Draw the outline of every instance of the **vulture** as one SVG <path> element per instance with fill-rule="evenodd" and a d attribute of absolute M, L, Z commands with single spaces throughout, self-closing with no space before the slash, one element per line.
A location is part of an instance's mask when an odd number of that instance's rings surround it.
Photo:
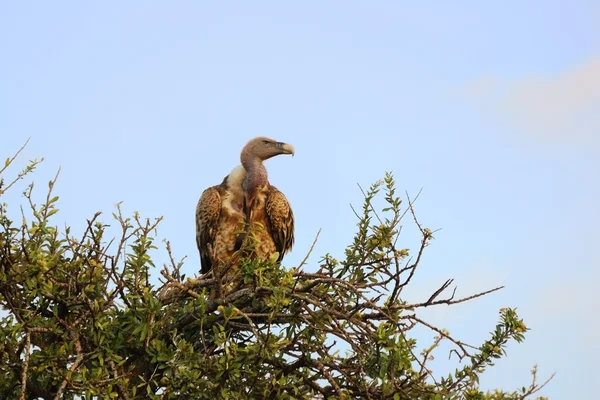
<path fill-rule="evenodd" d="M 233 169 L 220 185 L 213 186 L 203 191 L 196 208 L 196 239 L 201 261 L 201 273 L 205 274 L 214 267 L 230 261 L 234 254 L 244 246 L 250 236 L 254 238 L 253 256 L 262 259 L 268 259 L 277 251 L 278 261 L 282 260 L 285 253 L 290 251 L 294 242 L 294 217 L 289 203 L 283 193 L 269 183 L 266 169 L 262 161 L 281 154 L 294 154 L 294 146 L 263 137 L 258 137 L 249 141 L 243 149 L 240 156 L 241 164 Z"/>

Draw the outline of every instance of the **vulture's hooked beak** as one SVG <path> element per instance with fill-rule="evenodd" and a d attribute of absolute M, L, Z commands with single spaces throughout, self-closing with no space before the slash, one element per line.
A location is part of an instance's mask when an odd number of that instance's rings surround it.
<path fill-rule="evenodd" d="M 295 151 L 294 147 L 290 144 L 282 142 L 276 142 L 276 146 L 280 149 L 282 154 L 291 154 L 293 157 L 295 153 Z"/>

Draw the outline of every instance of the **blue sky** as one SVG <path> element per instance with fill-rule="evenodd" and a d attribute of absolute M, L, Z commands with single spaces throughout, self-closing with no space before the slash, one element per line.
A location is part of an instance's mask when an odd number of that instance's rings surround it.
<path fill-rule="evenodd" d="M 461 296 L 503 284 L 507 289 L 483 299 L 451 309 L 428 310 L 427 317 L 473 344 L 480 344 L 494 327 L 499 307 L 516 306 L 531 330 L 524 344 L 509 346 L 509 355 L 481 379 L 484 387 L 514 389 L 528 382 L 530 366 L 538 362 L 542 379 L 557 371 L 556 379 L 541 393 L 555 400 L 590 395 L 600 347 L 596 339 L 599 326 L 597 227 L 600 222 L 599 202 L 600 98 L 600 3 L 545 1 L 489 3 L 477 2 L 306 2 L 295 4 L 276 2 L 231 3 L 228 7 L 189 1 L 170 3 L 148 1 L 111 3 L 3 2 L 0 6 L 0 156 L 8 156 L 31 136 L 20 165 L 35 156 L 47 159 L 34 178 L 41 189 L 60 165 L 63 169 L 56 189 L 62 210 L 55 222 L 79 227 L 97 210 L 104 211 L 106 222 L 119 200 L 127 212 L 138 210 L 143 216 L 165 216 L 158 236 L 169 238 L 177 255 L 190 257 L 184 267 L 190 276 L 200 269 L 194 238 L 194 207 L 203 188 L 218 183 L 239 161 L 239 150 L 251 136 L 266 135 L 295 145 L 296 157 L 278 157 L 267 162 L 271 182 L 286 194 L 296 214 L 296 247 L 285 263 L 292 267 L 304 257 L 318 229 L 323 228 L 310 268 L 327 252 L 340 257 L 354 232 L 356 222 L 348 204 L 361 205 L 357 183 L 366 186 L 392 170 L 401 189 L 413 194 L 424 188 L 416 209 L 423 225 L 442 229 L 429 249 L 409 297 L 421 301 L 447 278 L 454 278 Z M 407 228 L 404 245 L 414 248 L 419 238 Z M 4 199 L 15 206 L 22 186 Z"/>

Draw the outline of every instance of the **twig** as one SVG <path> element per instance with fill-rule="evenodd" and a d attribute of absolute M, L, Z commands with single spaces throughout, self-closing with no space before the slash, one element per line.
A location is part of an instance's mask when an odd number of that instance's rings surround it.
<path fill-rule="evenodd" d="M 171 284 L 179 289 L 183 292 L 197 299 L 201 298 L 201 295 L 195 292 L 188 288 L 183 284 L 176 280 L 168 271 L 166 265 L 161 272 L 161 273 Z M 165 301 L 168 299 L 165 294 L 165 297 L 161 300 Z"/>
<path fill-rule="evenodd" d="M 81 343 L 78 335 L 75 330 L 71 330 L 71 337 L 74 342 L 77 354 L 76 359 L 72 366 L 69 369 L 66 375 L 63 379 L 55 396 L 55 400 L 59 400 L 66 388 L 72 373 L 78 369 L 83 360 L 83 352 Z"/>
<path fill-rule="evenodd" d="M 25 350 L 24 360 L 22 369 L 21 386 L 21 393 L 20 400 L 26 400 L 26 392 L 28 368 L 30 353 L 31 339 L 31 335 L 29 330 L 26 331 L 25 345 L 24 352 Z"/>
<path fill-rule="evenodd" d="M 405 317 L 406 318 L 414 320 L 419 323 L 431 329 L 455 344 L 460 348 L 463 353 L 462 355 L 459 355 L 459 360 L 465 357 L 471 357 L 470 353 L 466 349 L 465 347 L 475 348 L 475 347 L 459 341 L 451 337 L 451 336 L 440 329 L 424 321 L 417 317 L 413 314 Z"/>
<path fill-rule="evenodd" d="M 448 279 L 441 287 L 434 292 L 426 302 L 426 304 L 430 304 L 453 282 L 453 279 Z M 456 290 L 456 288 L 455 288 L 452 295 L 449 300 L 453 300 Z"/>
<path fill-rule="evenodd" d="M 540 385 L 537 385 L 537 365 L 535 365 L 532 370 L 532 382 L 530 386 L 519 398 L 519 400 L 523 400 L 529 396 L 539 391 L 543 388 L 555 377 L 556 373 L 553 373 L 545 382 Z"/>
<path fill-rule="evenodd" d="M 413 219 L 415 223 L 419 229 L 421 233 L 425 236 L 426 234 L 425 230 L 419 222 L 414 211 L 413 205 L 414 203 L 410 198 L 410 197 L 407 191 L 406 195 L 408 199 L 408 209 L 413 217 Z M 422 192 L 420 191 L 419 191 L 418 195 Z"/>
<path fill-rule="evenodd" d="M 41 160 L 35 160 L 31 161 L 29 165 L 24 169 L 17 174 L 17 177 L 12 180 L 6 187 L 2 188 L 4 181 L 0 178 L 0 196 L 10 189 L 13 185 L 28 174 L 33 171 L 40 162 L 43 161 L 43 157 Z M 0 171 L 0 176 L 12 163 L 26 146 L 30 139 L 27 139 L 26 143 L 17 151 L 13 157 L 8 160 L 5 164 Z"/>
<path fill-rule="evenodd" d="M 115 364 L 113 360 L 110 360 L 109 363 L 110 368 L 113 375 L 113 379 L 115 380 L 115 384 L 117 389 L 117 391 L 120 397 L 125 400 L 129 400 L 127 393 L 123 387 L 120 383 L 116 382 L 119 377 Z"/>
<path fill-rule="evenodd" d="M 298 267 L 298 271 L 302 266 L 304 266 L 310 256 L 312 252 L 313 251 L 318 239 L 321 232 L 321 229 L 319 229 L 311 246 L 308 252 Z"/>
<path fill-rule="evenodd" d="M 17 151 L 13 157 L 9 158 L 8 162 L 6 162 L 5 166 L 0 169 L 0 174 L 2 174 L 8 167 L 18 156 L 27 145 L 29 142 L 31 138 L 28 138 L 22 147 Z"/>
<path fill-rule="evenodd" d="M 398 306 L 397 308 L 407 309 L 408 308 L 426 307 L 428 306 L 444 304 L 449 305 L 461 303 L 483 296 L 491 293 L 495 292 L 504 288 L 504 286 L 500 286 L 489 290 L 456 300 L 449 299 L 430 302 L 429 301 L 421 303 L 413 304 L 409 304 Z"/>

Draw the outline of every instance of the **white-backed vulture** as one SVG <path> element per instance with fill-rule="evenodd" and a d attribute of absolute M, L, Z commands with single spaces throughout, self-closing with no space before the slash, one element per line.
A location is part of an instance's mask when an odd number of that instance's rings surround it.
<path fill-rule="evenodd" d="M 256 240 L 253 252 L 255 256 L 261 259 L 268 259 L 274 252 L 279 252 L 278 261 L 282 260 L 285 254 L 291 250 L 294 242 L 294 216 L 290 205 L 285 195 L 269 183 L 266 169 L 262 161 L 281 154 L 294 154 L 294 146 L 265 137 L 256 137 L 248 142 L 241 152 L 241 162 L 247 174 L 242 186 L 244 191 L 244 211 L 247 224 L 246 228 Z"/>
<path fill-rule="evenodd" d="M 240 165 L 233 169 L 229 175 L 225 177 L 221 184 L 208 188 L 202 193 L 196 208 L 196 239 L 201 261 L 201 274 L 208 273 L 216 264 L 228 262 L 234 253 L 241 245 L 241 241 L 237 239 L 243 237 L 238 233 L 244 231 L 246 218 L 243 211 L 244 195 L 242 184 L 246 177 L 246 170 Z"/>
<path fill-rule="evenodd" d="M 294 242 L 294 216 L 286 197 L 276 188 L 269 183 L 263 161 L 279 154 L 294 154 L 294 146 L 263 137 L 258 137 L 249 141 L 242 151 L 240 157 L 242 164 L 232 170 L 220 185 L 213 186 L 203 191 L 196 208 L 196 239 L 201 261 L 201 273 L 205 274 L 215 266 L 224 265 L 232 260 L 234 253 L 245 245 L 248 237 L 255 238 L 253 250 L 250 256 L 266 260 L 278 251 L 278 261 L 282 260 L 284 255 L 291 250 Z"/>

